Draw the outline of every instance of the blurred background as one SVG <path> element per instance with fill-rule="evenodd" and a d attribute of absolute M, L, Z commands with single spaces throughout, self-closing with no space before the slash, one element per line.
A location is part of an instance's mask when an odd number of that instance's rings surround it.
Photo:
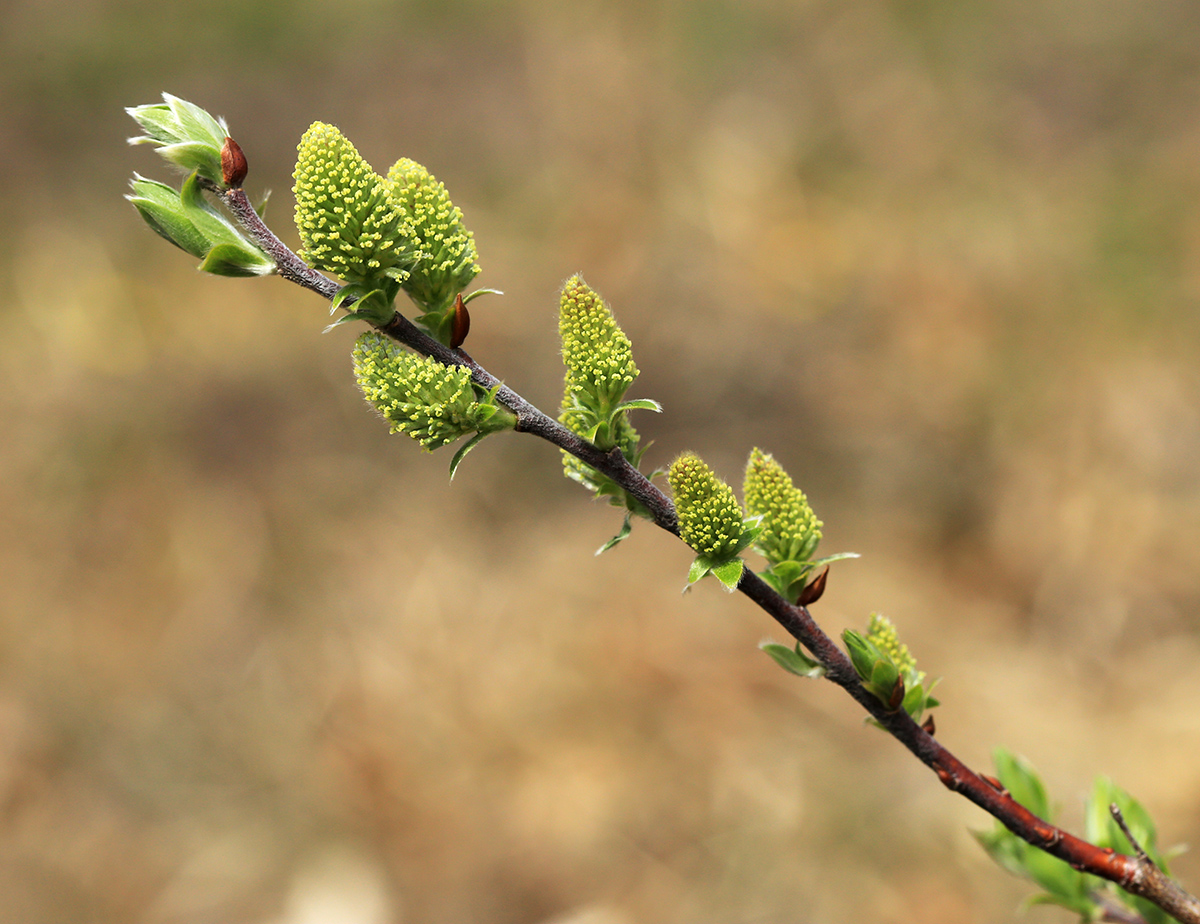
<path fill-rule="evenodd" d="M 158 3 L 10 0 L 0 8 L 0 416 L 0 921 L 290 924 L 1009 921 L 1030 889 L 991 865 L 968 833 L 991 822 L 873 728 L 837 688 L 784 675 L 755 646 L 780 632 L 747 601 L 708 582 L 682 597 L 689 551 L 643 522 L 616 551 L 593 558 L 620 518 L 561 477 L 558 451 L 525 436 L 485 442 L 448 485 L 449 449 L 432 457 L 376 420 L 353 386 L 347 328 L 324 335 L 325 304 L 284 281 L 214 279 L 149 232 L 122 197 L 132 173 L 171 178 L 122 110 L 172 92 L 225 116 L 250 160 L 250 191 L 274 190 L 267 218 L 292 243 L 290 179 L 296 143 L 311 120 L 335 122 L 378 169 L 409 155 L 446 182 L 477 238 L 485 284 L 507 292 L 473 303 L 472 355 L 551 413 L 561 396 L 555 294 L 576 270 L 611 302 L 644 371 L 629 396 L 660 399 L 667 413 L 638 417 L 653 468 L 692 448 L 737 486 L 752 445 L 776 454 L 827 522 L 822 550 L 864 553 L 837 566 L 816 613 L 831 634 L 885 612 L 940 686 L 939 737 L 981 771 L 1000 744 L 1032 759 L 1073 827 L 1095 775 L 1112 775 L 1158 818 L 1163 845 L 1200 841 L 1200 370 L 1200 12 L 1192 3 L 963 0 L 516 0 Z M 1184 854 L 1174 869 L 1200 889 L 1200 859 Z M 1071 921 L 1063 910 L 1035 908 L 1030 921 Z"/>

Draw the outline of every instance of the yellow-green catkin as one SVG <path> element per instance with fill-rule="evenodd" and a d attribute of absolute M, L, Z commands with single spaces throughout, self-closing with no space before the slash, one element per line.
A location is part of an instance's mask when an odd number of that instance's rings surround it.
<path fill-rule="evenodd" d="M 611 411 L 619 405 L 638 373 L 629 339 L 620 328 L 607 303 L 576 274 L 566 282 L 560 296 L 559 329 L 566 372 L 560 421 L 574 432 L 593 440 L 603 451 L 619 447 L 628 460 L 633 461 L 640 437 L 624 412 L 612 416 Z M 563 452 L 565 475 L 594 490 L 600 488 L 602 476 L 570 454 Z"/>
<path fill-rule="evenodd" d="M 592 407 L 599 413 L 617 405 L 639 373 L 632 356 L 631 344 L 603 299 L 585 283 L 581 276 L 575 275 L 568 280 L 561 292 L 559 322 L 563 360 L 567 370 L 564 408 L 569 404 Z"/>
<path fill-rule="evenodd" d="M 429 451 L 441 447 L 477 429 L 477 404 L 468 369 L 457 366 L 448 366 L 433 359 L 410 352 L 378 333 L 368 332 L 358 338 L 353 353 L 355 377 L 366 398 L 390 424 L 392 432 L 405 432 Z"/>
<path fill-rule="evenodd" d="M 743 513 L 731 488 L 717 477 L 710 467 L 694 454 L 685 452 L 673 462 L 668 473 L 668 481 L 674 497 L 682 539 L 697 553 L 712 560 L 721 560 L 734 555 L 743 529 Z"/>
<path fill-rule="evenodd" d="M 443 313 L 480 271 L 473 235 L 464 228 L 462 211 L 451 202 L 445 186 L 420 164 L 403 157 L 391 167 L 387 176 L 391 197 L 407 218 L 417 259 L 409 277 L 402 284 L 413 300 L 427 312 Z"/>
<path fill-rule="evenodd" d="M 402 282 L 412 261 L 409 230 L 402 209 L 389 197 L 389 184 L 370 167 L 347 138 L 334 126 L 315 121 L 301 139 L 294 176 L 295 217 L 302 244 L 301 257 L 312 266 L 355 284 L 378 284 L 389 278 Z"/>
<path fill-rule="evenodd" d="M 812 510 L 803 492 L 795 487 L 792 480 L 771 455 L 757 448 L 752 451 L 746 470 L 744 485 L 744 498 L 749 516 L 761 516 L 762 531 L 755 542 L 769 562 L 776 564 L 785 561 L 807 562 L 813 555 L 821 538 L 822 523 Z"/>
<path fill-rule="evenodd" d="M 906 645 L 900 641 L 894 625 L 887 617 L 877 613 L 872 613 L 868 625 L 867 638 L 890 657 L 910 686 L 921 682 L 925 673 L 917 671 L 916 661 Z"/>

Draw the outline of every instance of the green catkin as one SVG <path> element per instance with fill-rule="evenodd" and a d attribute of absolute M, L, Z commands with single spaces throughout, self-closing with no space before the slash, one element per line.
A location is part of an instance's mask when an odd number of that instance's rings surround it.
<path fill-rule="evenodd" d="M 752 451 L 746 470 L 744 486 L 744 498 L 749 516 L 761 516 L 762 531 L 755 542 L 769 562 L 776 564 L 785 561 L 806 562 L 810 560 L 821 538 L 822 523 L 816 516 L 803 493 L 795 487 L 791 479 L 773 457 L 756 448 Z"/>
<path fill-rule="evenodd" d="M 355 376 L 365 397 L 390 424 L 392 432 L 404 432 L 429 450 L 436 449 L 478 429 L 478 409 L 468 370 L 462 367 L 445 365 L 433 359 L 410 352 L 378 333 L 368 332 L 358 338 L 353 353 Z"/>
<path fill-rule="evenodd" d="M 461 210 L 451 202 L 445 186 L 420 164 L 403 157 L 393 165 L 386 176 L 391 199 L 406 217 L 416 258 L 411 274 L 402 284 L 413 300 L 427 312 L 444 313 L 480 270 L 473 235 L 463 225 Z"/>
<path fill-rule="evenodd" d="M 874 612 L 870 617 L 866 637 L 870 641 L 890 657 L 910 686 L 921 682 L 925 675 L 917 670 L 916 660 L 905 644 L 900 641 L 894 625 L 887 617 Z"/>
<path fill-rule="evenodd" d="M 735 554 L 743 527 L 743 513 L 731 488 L 717 477 L 710 467 L 693 453 L 684 453 L 673 462 L 668 473 L 668 481 L 673 493 L 679 520 L 680 534 L 684 541 L 700 555 L 713 560 L 725 559 Z"/>
<path fill-rule="evenodd" d="M 560 296 L 559 329 L 566 372 L 560 421 L 576 434 L 590 436 L 603 451 L 618 447 L 631 462 L 636 455 L 639 436 L 624 412 L 614 416 L 611 425 L 596 431 L 597 425 L 610 419 L 612 409 L 618 406 L 638 373 L 632 354 L 631 344 L 603 299 L 577 275 L 567 281 Z M 564 451 L 564 471 L 567 476 L 594 490 L 599 488 L 602 475 Z"/>
<path fill-rule="evenodd" d="M 369 166 L 345 136 L 334 126 L 316 121 L 305 133 L 298 147 L 298 159 L 294 174 L 295 218 L 302 244 L 301 258 L 317 269 L 329 272 L 350 283 L 378 285 L 388 278 L 403 282 L 413 261 L 410 230 L 402 209 L 389 197 L 389 184 Z"/>
<path fill-rule="evenodd" d="M 638 374 L 632 355 L 631 343 L 619 326 L 607 305 L 577 274 L 567 281 L 560 298 L 559 330 L 562 341 L 563 360 L 567 370 L 564 408 L 570 403 L 593 407 L 599 413 L 618 404 Z"/>

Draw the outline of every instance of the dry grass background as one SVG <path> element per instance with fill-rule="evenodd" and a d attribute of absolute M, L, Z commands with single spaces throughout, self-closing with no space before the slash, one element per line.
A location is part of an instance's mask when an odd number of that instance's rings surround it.
<path fill-rule="evenodd" d="M 484 364 L 547 409 L 560 397 L 553 310 L 560 281 L 578 270 L 612 302 L 644 372 L 632 394 L 661 399 L 668 413 L 639 420 L 655 466 L 688 447 L 736 482 L 752 444 L 776 453 L 827 520 L 825 549 L 865 553 L 837 569 L 817 613 L 833 633 L 885 611 L 942 685 L 941 737 L 981 769 L 996 744 L 1024 753 L 1042 769 L 1071 824 L 1094 774 L 1108 773 L 1146 802 L 1170 843 L 1200 840 L 1200 718 L 1197 710 L 1200 492 L 1200 16 L 1191 3 L 812 0 L 569 2 L 116 3 L 12 0 L 0 10 L 0 292 L 0 922 L 387 924 L 394 922 L 985 922 L 1011 920 L 1027 888 L 992 867 L 966 833 L 988 821 L 875 731 L 833 687 L 789 679 L 754 648 L 772 626 L 746 602 L 706 585 L 681 598 L 687 550 L 644 524 L 613 554 L 591 557 L 619 521 L 560 477 L 557 452 L 520 436 L 487 441 L 448 486 L 446 462 L 388 434 L 354 392 L 345 329 L 322 337 L 323 305 L 283 282 L 208 279 L 147 231 L 120 197 L 131 171 L 163 175 L 120 109 L 170 91 L 227 116 L 251 163 L 250 187 L 276 189 L 269 216 L 289 241 L 293 146 L 312 119 L 336 122 L 377 167 L 410 155 L 446 180 L 477 236 L 486 284 L 508 293 L 476 304 L 470 349 Z M 1198 889 L 1200 862 L 1185 854 L 1177 871 Z M 1030 920 L 1068 920 L 1065 912 L 1035 908 Z"/>

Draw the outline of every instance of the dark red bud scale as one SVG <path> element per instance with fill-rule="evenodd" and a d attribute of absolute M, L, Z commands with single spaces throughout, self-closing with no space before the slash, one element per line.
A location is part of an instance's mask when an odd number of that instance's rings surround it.
<path fill-rule="evenodd" d="M 465 340 L 470 330 L 470 317 L 460 292 L 456 297 L 454 305 L 454 314 L 452 322 L 450 344 L 451 348 L 458 348 Z"/>
<path fill-rule="evenodd" d="M 798 598 L 798 605 L 803 606 L 807 606 L 818 601 L 824 593 L 826 585 L 829 569 L 828 565 L 813 581 L 803 588 Z"/>
<path fill-rule="evenodd" d="M 223 179 L 226 186 L 232 188 L 239 188 L 248 174 L 248 165 L 245 156 L 237 142 L 230 137 L 226 137 L 221 152 L 221 162 Z"/>
<path fill-rule="evenodd" d="M 932 737 L 936 736 L 936 727 L 932 713 L 924 719 L 921 725 L 922 730 Z"/>
<path fill-rule="evenodd" d="M 905 684 L 903 678 L 898 677 L 890 694 L 887 704 L 888 710 L 893 712 L 899 709 L 903 702 L 906 692 Z"/>

